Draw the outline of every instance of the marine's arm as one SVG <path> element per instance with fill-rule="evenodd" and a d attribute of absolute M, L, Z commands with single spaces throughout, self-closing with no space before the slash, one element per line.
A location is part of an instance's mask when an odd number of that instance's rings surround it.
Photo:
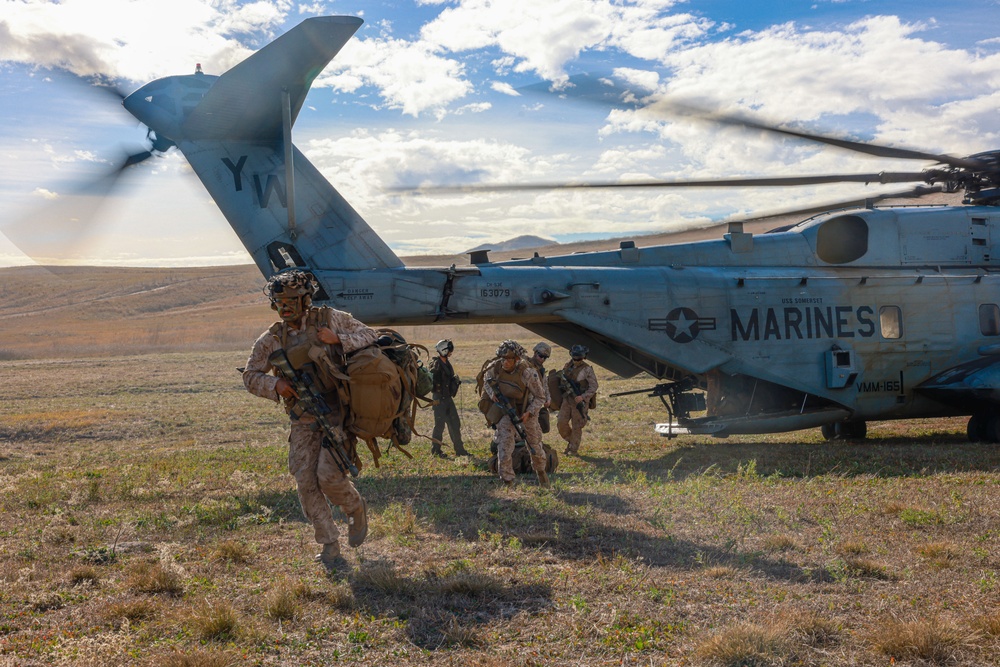
<path fill-rule="evenodd" d="M 531 394 L 531 398 L 526 407 L 524 420 L 529 414 L 537 417 L 540 410 L 546 403 L 547 392 L 539 378 L 539 374 L 534 367 L 527 365 L 522 374 L 522 380 Z"/>
<path fill-rule="evenodd" d="M 580 383 L 587 382 L 587 389 L 580 396 L 581 401 L 588 401 L 598 392 L 598 383 L 595 372 L 592 366 L 588 365 L 584 371 L 580 378 Z"/>
<path fill-rule="evenodd" d="M 328 322 L 326 327 L 321 327 L 317 332 L 317 337 L 323 342 L 329 344 L 340 344 L 345 354 L 367 347 L 376 342 L 377 338 L 375 331 L 346 312 L 330 309 Z"/>
<path fill-rule="evenodd" d="M 252 394 L 278 402 L 280 398 L 276 387 L 279 379 L 272 374 L 273 367 L 268 360 L 270 356 L 278 347 L 278 341 L 269 331 L 265 331 L 255 342 L 245 366 L 242 376 L 245 387 Z"/>
<path fill-rule="evenodd" d="M 497 399 L 494 387 L 494 380 L 495 374 L 493 368 L 489 368 L 484 375 L 484 383 L 483 388 L 485 392 L 495 403 Z"/>

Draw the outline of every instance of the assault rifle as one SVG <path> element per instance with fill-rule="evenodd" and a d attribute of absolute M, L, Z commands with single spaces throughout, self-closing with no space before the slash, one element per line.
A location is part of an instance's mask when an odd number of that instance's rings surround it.
<path fill-rule="evenodd" d="M 323 434 L 322 446 L 328 450 L 341 473 L 350 472 L 353 477 L 358 477 L 359 470 L 348 455 L 344 446 L 342 429 L 329 421 L 332 410 L 320 392 L 311 373 L 305 370 L 296 370 L 292 365 L 284 349 L 279 349 L 269 356 L 269 363 L 278 370 L 279 375 L 291 383 L 297 395 L 297 400 L 302 409 L 314 417 Z M 291 416 L 294 420 L 298 418 L 293 411 Z"/>
<path fill-rule="evenodd" d="M 514 445 L 522 444 L 527 447 L 529 451 L 533 451 L 527 443 L 527 435 L 522 420 L 516 409 L 509 399 L 501 393 L 499 382 L 496 378 L 492 378 L 490 384 L 494 394 L 494 401 L 502 408 L 514 427 L 519 439 Z"/>
<path fill-rule="evenodd" d="M 589 422 L 591 419 L 582 401 L 576 402 L 574 397 L 581 396 L 584 392 L 580 384 L 571 378 L 564 370 L 559 371 L 560 384 L 560 388 L 565 397 L 574 401 L 575 406 L 582 416 Z"/>

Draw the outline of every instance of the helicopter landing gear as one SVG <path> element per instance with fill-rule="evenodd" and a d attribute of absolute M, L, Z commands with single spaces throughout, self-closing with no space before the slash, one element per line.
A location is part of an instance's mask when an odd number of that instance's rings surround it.
<path fill-rule="evenodd" d="M 967 435 L 970 442 L 996 443 L 1000 442 L 1000 416 L 994 414 L 983 412 L 972 414 L 969 420 L 967 427 Z"/>
<path fill-rule="evenodd" d="M 821 427 L 821 432 L 825 440 L 829 441 L 838 439 L 845 440 L 862 440 L 866 438 L 867 432 L 867 425 L 865 421 L 858 420 L 854 421 L 838 422 L 830 424 L 826 424 Z"/>

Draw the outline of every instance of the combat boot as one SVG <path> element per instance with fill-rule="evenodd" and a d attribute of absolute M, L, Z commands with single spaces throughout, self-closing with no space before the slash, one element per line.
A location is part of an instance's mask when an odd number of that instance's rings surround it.
<path fill-rule="evenodd" d="M 537 471 L 536 473 L 538 480 L 539 486 L 544 489 L 552 489 L 546 472 L 544 471 Z"/>
<path fill-rule="evenodd" d="M 339 543 L 328 543 L 323 545 L 323 550 L 315 556 L 314 560 L 323 564 L 324 567 L 329 570 L 339 570 L 347 567 L 347 561 L 340 553 Z"/>
<path fill-rule="evenodd" d="M 365 500 L 361 498 L 360 507 L 353 513 L 349 517 L 349 523 L 348 544 L 352 547 L 358 547 L 364 542 L 368 532 L 367 509 Z"/>

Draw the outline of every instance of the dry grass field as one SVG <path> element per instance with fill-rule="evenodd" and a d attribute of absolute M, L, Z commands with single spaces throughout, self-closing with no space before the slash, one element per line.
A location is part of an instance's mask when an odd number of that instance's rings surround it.
<path fill-rule="evenodd" d="M 271 315 L 258 291 L 263 281 L 252 267 L 193 269 L 0 269 L 0 665 L 592 665 L 1000 665 L 1000 449 L 965 442 L 964 420 L 871 423 L 866 443 L 824 443 L 814 431 L 766 436 L 661 439 L 650 428 L 663 414 L 658 402 L 640 395 L 611 399 L 607 393 L 652 384 L 598 373 L 603 395 L 578 458 L 561 458 L 552 493 L 540 491 L 529 477 L 508 491 L 485 471 L 489 437 L 467 383 L 458 395 L 470 459 L 431 458 L 426 440 L 414 439 L 412 461 L 391 450 L 378 469 L 366 467 L 356 484 L 368 501 L 372 532 L 362 548 L 345 551 L 351 570 L 329 575 L 311 560 L 316 550 L 285 467 L 287 419 L 275 405 L 246 393 L 235 370 Z M 455 338 L 457 370 L 468 381 L 501 337 L 535 341 L 516 327 L 475 327 L 406 329 L 411 341 L 429 345 L 445 335 Z M 418 416 L 420 431 L 430 430 L 430 412 Z"/>

